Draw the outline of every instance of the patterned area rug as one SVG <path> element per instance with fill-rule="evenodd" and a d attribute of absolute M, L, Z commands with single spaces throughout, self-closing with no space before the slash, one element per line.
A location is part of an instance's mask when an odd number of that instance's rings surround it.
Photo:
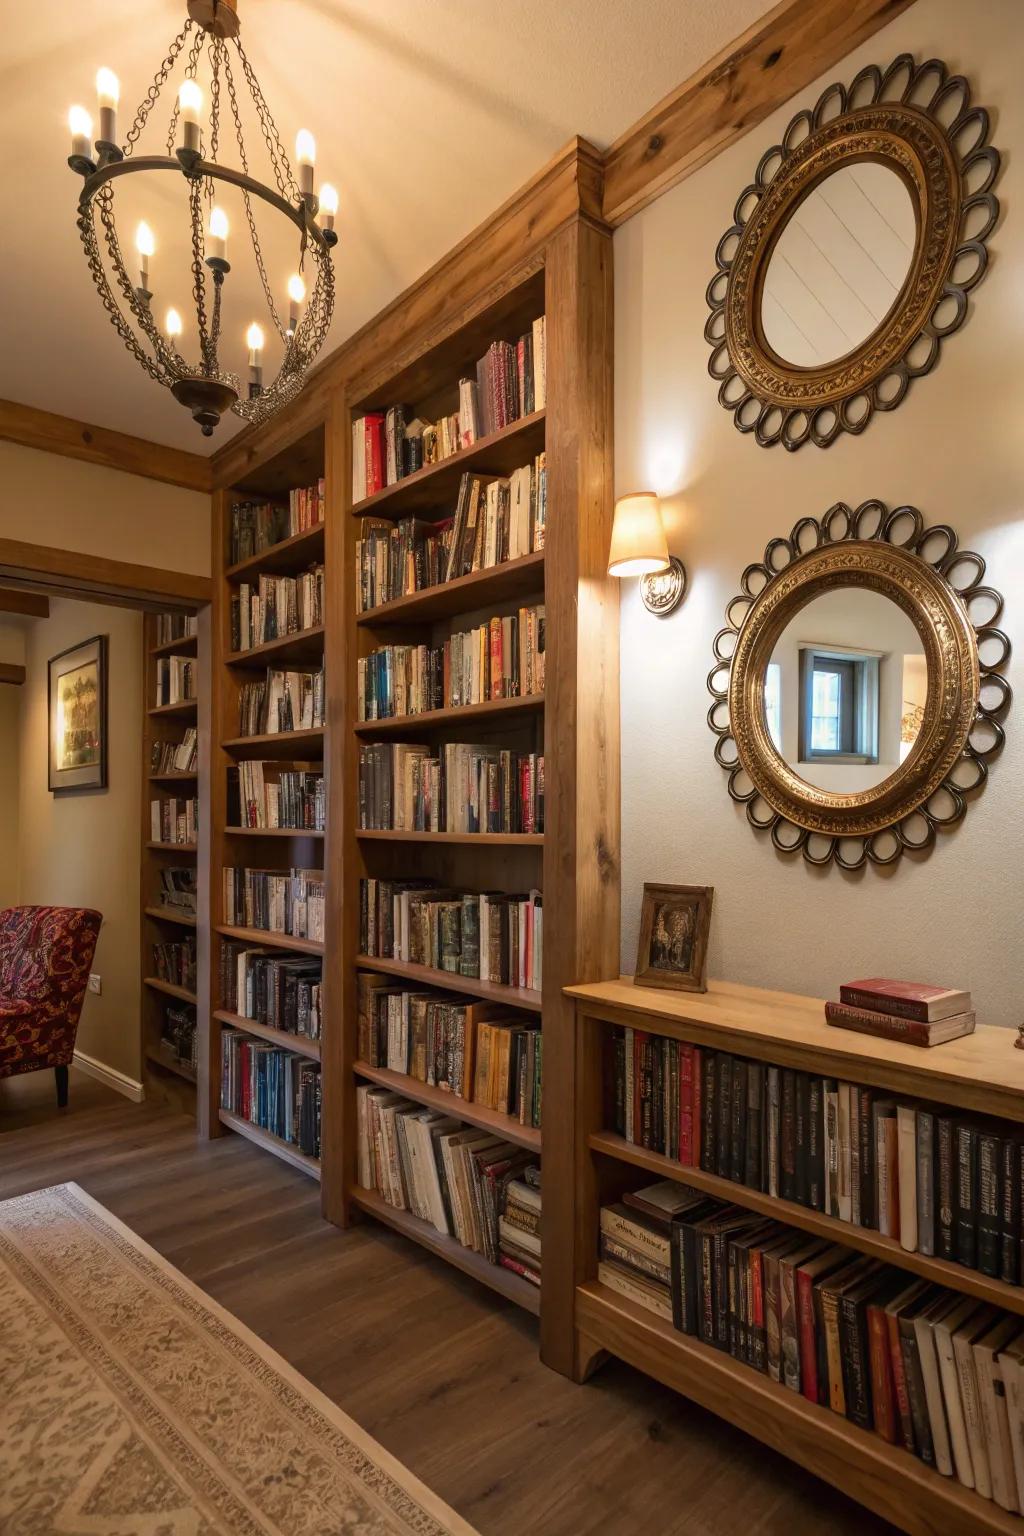
<path fill-rule="evenodd" d="M 7 1536 L 231 1536 L 474 1536 L 473 1530 L 291 1367 L 72 1182 L 0 1203 L 0 1530 Z"/>

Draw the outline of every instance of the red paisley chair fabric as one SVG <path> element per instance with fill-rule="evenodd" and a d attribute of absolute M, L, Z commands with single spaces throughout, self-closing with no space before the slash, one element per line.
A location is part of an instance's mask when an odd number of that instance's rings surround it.
<path fill-rule="evenodd" d="M 23 906 L 0 911 L 0 1078 L 49 1067 L 66 1070 L 72 1059 L 77 1028 L 102 918 L 95 910 L 42 906 Z M 61 1103 L 60 1074 L 58 1070 L 58 1096 Z"/>

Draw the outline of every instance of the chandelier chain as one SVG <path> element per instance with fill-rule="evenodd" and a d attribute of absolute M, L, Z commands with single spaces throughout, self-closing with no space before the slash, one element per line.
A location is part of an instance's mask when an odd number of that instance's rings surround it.
<path fill-rule="evenodd" d="M 142 309 L 124 264 L 114 222 L 112 187 L 106 186 L 101 191 L 96 201 L 110 259 L 120 287 L 133 313 L 143 324 Z M 163 371 L 140 346 L 136 337 L 125 322 L 104 273 L 103 279 L 105 290 L 104 302 L 122 336 L 137 359 L 154 378 L 163 379 Z M 101 272 L 102 266 L 93 228 L 92 250 L 87 242 L 91 268 L 93 251 Z"/>
<path fill-rule="evenodd" d="M 152 109 L 159 97 L 160 92 L 192 29 L 193 24 L 190 17 L 173 41 L 166 56 L 136 113 L 125 142 L 124 153 L 126 158 L 130 156 L 144 128 Z"/>
<path fill-rule="evenodd" d="M 284 325 L 276 306 L 264 261 L 249 192 L 243 188 L 243 201 L 258 271 L 266 302 L 277 332 L 283 341 L 286 333 Z M 247 175 L 249 169 L 239 108 L 229 52 L 224 48 L 224 72 L 235 128 L 241 167 Z"/>
<path fill-rule="evenodd" d="M 104 308 L 126 347 L 149 374 L 159 382 L 165 382 L 159 369 L 137 343 L 137 339 L 125 320 L 111 290 L 103 265 L 94 225 L 94 206 L 79 210 L 78 225 L 90 272 L 99 291 Z"/>
<path fill-rule="evenodd" d="M 236 36 L 234 43 L 259 119 L 281 195 L 295 202 L 299 201 L 299 192 L 277 128 L 260 86 L 242 46 L 240 38 Z"/>
<path fill-rule="evenodd" d="M 217 372 L 216 361 L 208 330 L 205 288 L 203 230 L 201 200 L 202 190 L 199 181 L 193 180 L 190 184 L 190 206 L 192 230 L 192 250 L 193 296 L 195 303 L 204 370 L 212 376 Z"/>
<path fill-rule="evenodd" d="M 206 32 L 200 30 L 190 50 L 186 66 L 185 79 L 196 79 L 199 59 L 206 42 Z M 170 158 L 174 153 L 177 130 L 180 113 L 180 104 L 176 94 L 168 131 L 167 146 L 167 154 Z"/>

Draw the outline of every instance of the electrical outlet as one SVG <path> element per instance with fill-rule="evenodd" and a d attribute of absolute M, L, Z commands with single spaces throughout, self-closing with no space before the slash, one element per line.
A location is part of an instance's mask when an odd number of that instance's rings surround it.
<path fill-rule="evenodd" d="M 88 980 L 88 991 L 97 995 L 102 995 L 102 979 L 100 974 L 96 973 L 90 973 Z"/>

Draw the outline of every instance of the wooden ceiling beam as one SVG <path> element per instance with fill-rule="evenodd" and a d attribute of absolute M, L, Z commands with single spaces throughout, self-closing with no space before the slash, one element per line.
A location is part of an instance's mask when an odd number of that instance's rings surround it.
<path fill-rule="evenodd" d="M 0 612 L 16 614 L 36 618 L 49 618 L 49 598 L 44 595 L 20 589 L 10 588 L 0 588 Z"/>
<path fill-rule="evenodd" d="M 0 400 L 0 439 L 203 493 L 210 492 L 212 485 L 210 459 L 7 400 Z"/>
<path fill-rule="evenodd" d="M 911 5 L 914 0 L 782 0 L 615 141 L 605 154 L 602 212 L 605 222 L 615 228 L 720 153 Z"/>
<path fill-rule="evenodd" d="M 24 591 L 62 595 L 96 602 L 158 610 L 180 609 L 194 611 L 212 599 L 212 580 L 207 577 L 171 571 L 0 537 L 0 580 Z"/>

